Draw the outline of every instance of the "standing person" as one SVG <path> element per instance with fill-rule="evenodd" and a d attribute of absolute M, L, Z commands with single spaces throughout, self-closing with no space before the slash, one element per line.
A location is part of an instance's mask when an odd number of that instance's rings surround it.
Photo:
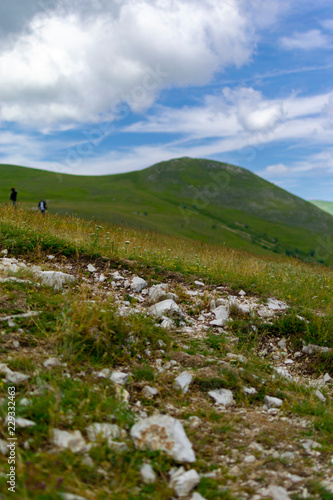
<path fill-rule="evenodd" d="M 17 196 L 17 192 L 15 188 L 12 187 L 11 190 L 10 200 L 12 201 L 14 207 L 16 204 Z"/>
<path fill-rule="evenodd" d="M 41 199 L 38 205 L 38 209 L 40 210 L 42 214 L 46 214 L 45 213 L 47 209 L 47 207 L 46 202 L 42 199 Z"/>

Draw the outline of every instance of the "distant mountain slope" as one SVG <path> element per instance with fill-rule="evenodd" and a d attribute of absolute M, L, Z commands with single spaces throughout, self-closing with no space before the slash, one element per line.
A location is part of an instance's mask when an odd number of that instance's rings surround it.
<path fill-rule="evenodd" d="M 227 164 L 203 159 L 182 158 L 160 163 L 143 170 L 124 174 L 92 177 L 88 176 L 59 175 L 54 173 L 14 166 L 2 165 L 0 171 L 2 181 L 0 189 L 0 201 L 7 201 L 12 184 L 19 191 L 19 201 L 36 206 L 40 197 L 47 199 L 51 211 L 59 213 L 73 213 L 85 218 L 96 217 L 96 220 L 127 224 L 135 227 L 182 236 L 188 238 L 258 252 L 262 254 L 274 252 L 291 254 L 306 260 L 315 258 L 326 263 L 333 263 L 333 252 L 322 251 L 322 238 L 333 236 L 333 217 L 311 204 L 266 181 L 245 169 Z"/>
<path fill-rule="evenodd" d="M 310 202 L 322 210 L 332 215 L 333 215 L 333 202 L 322 201 L 316 200 L 310 200 Z"/>

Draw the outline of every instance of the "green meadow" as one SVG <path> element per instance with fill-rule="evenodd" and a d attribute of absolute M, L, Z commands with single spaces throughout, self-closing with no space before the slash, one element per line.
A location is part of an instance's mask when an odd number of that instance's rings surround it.
<path fill-rule="evenodd" d="M 99 176 L 78 176 L 55 173 L 9 165 L 0 166 L 2 181 L 0 192 L 0 201 L 7 202 L 12 184 L 18 190 L 20 203 L 35 211 L 40 197 L 47 200 L 50 213 L 64 215 L 76 215 L 84 219 L 123 225 L 131 228 L 182 237 L 187 240 L 215 244 L 252 252 L 258 255 L 289 255 L 311 262 L 333 263 L 333 248 L 326 246 L 333 234 L 333 217 L 310 203 L 289 193 L 242 168 L 209 160 L 183 158 L 161 163 L 140 171 L 117 175 Z"/>

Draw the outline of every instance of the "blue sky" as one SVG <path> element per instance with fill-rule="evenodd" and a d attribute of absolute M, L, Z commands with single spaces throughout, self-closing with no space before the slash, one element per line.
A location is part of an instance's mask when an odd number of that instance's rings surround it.
<path fill-rule="evenodd" d="M 66 173 L 90 175 L 118 173 L 145 168 L 160 161 L 183 156 L 208 158 L 240 165 L 306 199 L 333 200 L 333 9 L 331 0 L 303 1 L 265 0 L 71 0 L 28 0 L 0 0 L 0 162 L 27 166 Z"/>

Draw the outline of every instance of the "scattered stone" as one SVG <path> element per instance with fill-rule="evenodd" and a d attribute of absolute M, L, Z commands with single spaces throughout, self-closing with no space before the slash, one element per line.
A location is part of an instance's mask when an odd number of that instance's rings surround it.
<path fill-rule="evenodd" d="M 291 500 L 289 494 L 288 496 L 288 492 L 282 487 L 278 486 L 270 486 L 268 489 L 268 494 L 271 495 L 272 499 L 273 500 Z"/>
<path fill-rule="evenodd" d="M 253 463 L 257 460 L 256 459 L 254 455 L 249 455 L 244 458 L 243 462 L 247 464 Z"/>
<path fill-rule="evenodd" d="M 5 382 L 7 383 L 9 382 L 15 384 L 19 384 L 25 382 L 27 379 L 28 381 L 29 376 L 21 373 L 19 372 L 14 372 L 10 370 L 10 372 L 7 372 Z"/>
<path fill-rule="evenodd" d="M 140 471 L 141 476 L 144 483 L 148 484 L 155 483 L 157 478 L 156 475 L 156 474 L 151 465 L 147 463 L 146 463 L 141 466 Z"/>
<path fill-rule="evenodd" d="M 128 382 L 129 378 L 129 374 L 127 373 L 122 372 L 118 371 L 115 371 L 111 373 L 110 380 L 119 385 L 124 385 Z"/>
<path fill-rule="evenodd" d="M 158 395 L 159 392 L 157 388 L 154 388 L 147 385 L 147 386 L 144 387 L 142 391 L 143 396 L 148 399 L 151 399 Z"/>
<path fill-rule="evenodd" d="M 333 380 L 328 373 L 326 373 L 323 378 L 323 382 L 326 383 L 331 382 L 329 381 Z"/>
<path fill-rule="evenodd" d="M 110 378 L 111 372 L 111 370 L 106 368 L 98 372 L 93 372 L 93 376 L 97 377 L 98 378 Z"/>
<path fill-rule="evenodd" d="M 267 396 L 265 396 L 264 401 L 268 409 L 275 408 L 279 408 L 282 406 L 283 402 L 284 401 L 278 398 Z"/>
<path fill-rule="evenodd" d="M 47 256 L 48 259 L 51 260 L 55 259 L 55 256 L 50 254 L 50 255 Z"/>
<path fill-rule="evenodd" d="M 286 350 L 287 347 L 286 340 L 284 337 L 282 340 L 277 343 L 279 344 L 277 344 L 280 349 L 285 350 Z"/>
<path fill-rule="evenodd" d="M 157 303 L 149 308 L 148 313 L 157 318 L 161 318 L 162 316 L 166 316 L 173 319 L 183 319 L 184 315 L 181 310 L 177 303 L 171 299 L 167 299 Z"/>
<path fill-rule="evenodd" d="M 134 293 L 139 293 L 148 286 L 147 282 L 143 279 L 139 277 L 135 277 L 132 279 L 131 286 L 131 291 Z"/>
<path fill-rule="evenodd" d="M 156 303 L 161 301 L 167 298 L 167 294 L 166 289 L 167 291 L 168 286 L 164 284 L 160 284 L 158 285 L 153 285 L 149 290 L 149 299 L 152 303 Z"/>
<path fill-rule="evenodd" d="M 251 387 L 252 388 L 244 387 L 243 390 L 245 394 L 252 395 L 257 394 L 257 390 L 255 388 Z"/>
<path fill-rule="evenodd" d="M 267 301 L 267 306 L 270 310 L 277 311 L 283 311 L 287 310 L 289 306 L 284 302 L 277 300 L 278 299 L 269 298 Z"/>
<path fill-rule="evenodd" d="M 310 354 L 308 355 L 315 353 L 327 353 L 332 351 L 332 349 L 327 347 L 324 347 L 312 344 L 310 344 L 308 345 L 303 347 L 302 351 L 304 352 L 302 353 Z"/>
<path fill-rule="evenodd" d="M 193 378 L 192 374 L 186 371 L 180 374 L 175 380 L 174 384 L 176 388 L 181 390 L 183 394 L 186 394 L 193 379 Z"/>
<path fill-rule="evenodd" d="M 59 271 L 42 271 L 38 273 L 38 274 L 43 284 L 53 287 L 56 290 L 60 290 L 63 286 L 65 284 L 69 284 L 74 282 L 76 278 L 72 275 L 67 274 Z"/>
<path fill-rule="evenodd" d="M 196 471 L 192 469 L 186 472 L 183 466 L 178 469 L 171 469 L 171 476 L 170 480 L 169 487 L 174 489 L 177 496 L 182 497 L 186 496 L 198 485 L 200 481 L 200 477 Z"/>
<path fill-rule="evenodd" d="M 104 423 L 93 423 L 86 429 L 89 440 L 95 442 L 99 440 L 106 440 L 110 448 L 112 448 L 114 444 L 113 439 L 121 439 L 126 437 L 126 433 L 124 430 L 120 429 L 118 425 L 114 424 Z M 115 443 L 118 444 L 125 444 L 123 443 Z"/>
<path fill-rule="evenodd" d="M 86 443 L 80 431 L 76 430 L 72 432 L 69 432 L 57 429 L 52 429 L 52 435 L 51 439 L 52 443 L 60 448 L 65 449 L 70 449 L 74 453 L 82 453 L 87 452 L 89 448 Z"/>
<path fill-rule="evenodd" d="M 197 492 L 194 492 L 192 495 L 191 500 L 206 500 L 202 495 Z"/>
<path fill-rule="evenodd" d="M 199 287 L 204 287 L 205 285 L 206 284 L 201 281 L 197 280 L 193 282 L 195 283 L 194 284 Z"/>
<path fill-rule="evenodd" d="M 6 456 L 8 453 L 8 448 L 7 446 L 8 442 L 4 440 L 0 439 L 0 453 Z"/>
<path fill-rule="evenodd" d="M 172 329 L 176 327 L 176 325 L 172 319 L 170 318 L 165 317 L 162 322 L 161 325 L 161 327 L 167 329 L 167 330 Z"/>
<path fill-rule="evenodd" d="M 4 317 L 0 317 L 0 321 L 7 321 L 12 320 L 18 318 L 27 318 L 36 316 L 40 314 L 41 314 L 41 312 L 33 311 L 28 311 L 30 312 L 13 315 L 8 316 Z M 14 327 L 16 326 L 14 322 Z"/>
<path fill-rule="evenodd" d="M 229 318 L 229 308 L 223 305 L 221 305 L 212 311 L 215 316 L 216 319 L 211 321 L 210 322 L 209 324 L 213 326 L 220 326 L 218 327 L 224 326 Z"/>
<path fill-rule="evenodd" d="M 49 358 L 43 362 L 43 366 L 46 368 L 52 368 L 56 367 L 63 366 L 63 364 L 59 359 L 52 357 L 50 358 Z"/>
<path fill-rule="evenodd" d="M 67 493 L 59 493 L 59 494 L 63 499 L 64 500 L 86 500 L 86 498 L 73 494 Z"/>
<path fill-rule="evenodd" d="M 155 415 L 141 420 L 134 425 L 131 430 L 131 435 L 136 446 L 141 449 L 147 447 L 153 451 L 160 450 L 164 451 L 169 455 L 177 462 L 187 462 L 191 463 L 195 461 L 195 455 L 192 448 L 192 445 L 187 437 L 182 424 L 178 420 L 166 415 Z"/>
<path fill-rule="evenodd" d="M 25 428 L 32 427 L 36 425 L 35 422 L 32 421 L 21 417 L 16 417 L 15 423 L 16 427 L 21 428 Z"/>
<path fill-rule="evenodd" d="M 311 455 L 315 455 L 320 454 L 314 450 L 321 447 L 321 446 L 319 443 L 312 440 L 306 440 L 302 442 L 302 446 L 303 448 L 307 453 Z"/>
<path fill-rule="evenodd" d="M 128 404 L 130 399 L 130 395 L 128 391 L 121 385 L 120 384 L 116 384 L 115 387 L 116 391 L 116 395 L 120 401 L 121 401 L 126 404 Z"/>
<path fill-rule="evenodd" d="M 97 271 L 97 270 L 92 264 L 88 264 L 87 268 L 90 273 L 93 273 Z"/>
<path fill-rule="evenodd" d="M 232 354 L 233 353 L 228 353 L 227 356 L 231 361 L 238 361 L 242 363 L 246 363 L 248 362 L 247 358 L 242 355 Z"/>
<path fill-rule="evenodd" d="M 31 400 L 30 400 L 26 398 L 22 398 L 19 402 L 19 403 L 21 406 L 25 406 L 25 407 L 30 405 L 31 404 Z"/>
<path fill-rule="evenodd" d="M 321 402 L 325 402 L 326 401 L 326 397 L 318 390 L 315 391 L 315 395 Z"/>
<path fill-rule="evenodd" d="M 215 404 L 218 405 L 229 406 L 233 404 L 234 404 L 234 402 L 233 395 L 231 391 L 227 389 L 221 389 L 219 390 L 213 390 L 208 392 L 208 394 L 211 398 L 215 400 Z"/>

